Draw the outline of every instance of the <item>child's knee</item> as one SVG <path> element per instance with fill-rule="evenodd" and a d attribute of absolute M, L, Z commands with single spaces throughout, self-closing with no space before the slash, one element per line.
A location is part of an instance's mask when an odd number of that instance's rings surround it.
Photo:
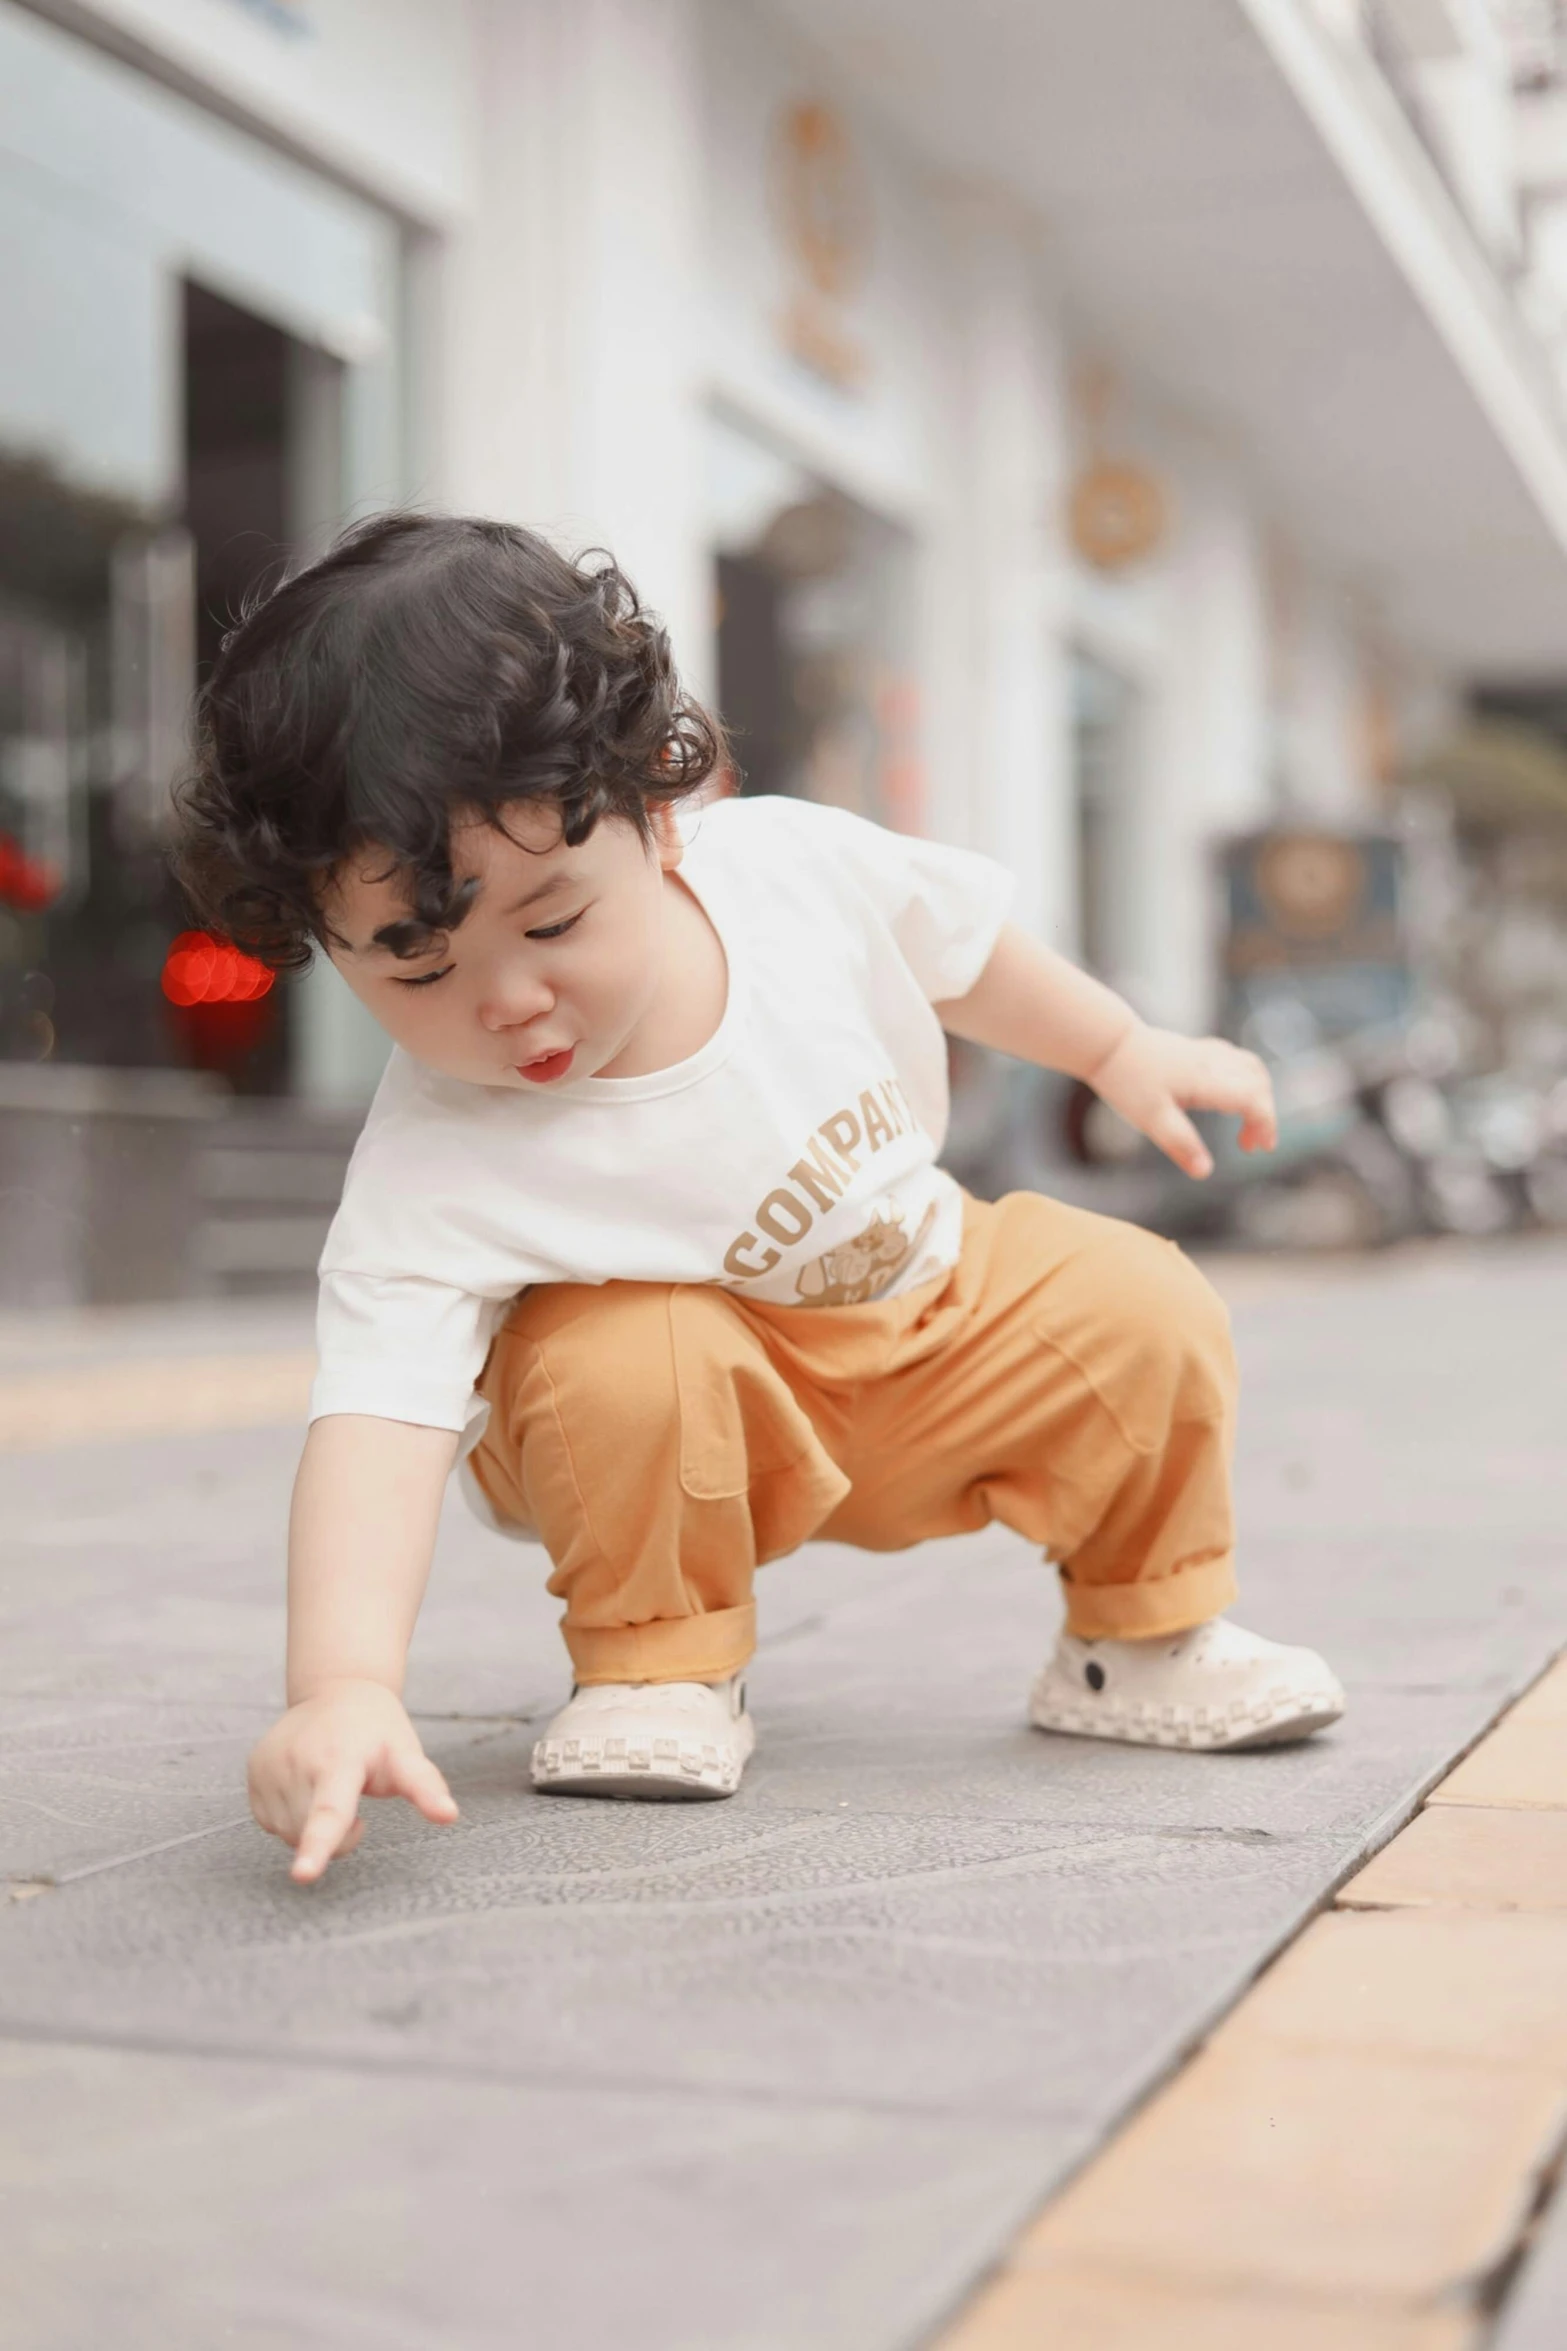
<path fill-rule="evenodd" d="M 1177 1246 L 1140 1228 L 1127 1228 L 1094 1269 L 1101 1281 L 1096 1306 L 1102 1354 L 1117 1413 L 1139 1449 L 1159 1447 L 1171 1425 L 1182 1421 L 1226 1419 L 1233 1408 L 1237 1376 L 1228 1310 L 1212 1284 Z"/>

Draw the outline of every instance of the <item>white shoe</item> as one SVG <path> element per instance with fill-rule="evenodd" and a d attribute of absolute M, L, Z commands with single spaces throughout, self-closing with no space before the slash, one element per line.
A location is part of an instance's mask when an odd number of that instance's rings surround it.
<path fill-rule="evenodd" d="M 547 1792 L 652 1800 L 713 1800 L 734 1794 L 755 1743 L 754 1727 L 746 1709 L 744 1679 L 738 1674 L 715 1684 L 692 1682 L 594 1685 L 577 1689 L 532 1749 L 533 1786 Z"/>
<path fill-rule="evenodd" d="M 1223 1617 L 1171 1638 L 1083 1641 L 1064 1632 L 1031 1693 L 1030 1720 L 1039 1729 L 1167 1747 L 1232 1751 L 1302 1739 L 1336 1721 L 1346 1709 L 1345 1692 L 1323 1659 L 1310 1649 L 1283 1646 L 1249 1634 Z"/>

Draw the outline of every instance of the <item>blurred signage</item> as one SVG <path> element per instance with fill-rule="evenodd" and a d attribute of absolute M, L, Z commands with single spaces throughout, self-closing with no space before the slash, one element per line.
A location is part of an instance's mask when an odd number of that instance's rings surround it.
<path fill-rule="evenodd" d="M 314 30 L 310 13 L 301 0 L 230 0 L 230 4 L 282 35 L 294 38 L 306 36 Z"/>
<path fill-rule="evenodd" d="M 794 281 L 781 321 L 782 338 L 793 357 L 840 389 L 859 389 L 867 374 L 867 358 L 846 317 L 846 303 L 863 278 L 870 248 L 870 203 L 864 171 L 844 118 L 826 102 L 805 99 L 784 106 L 777 121 L 774 167 L 777 213 Z"/>
<path fill-rule="evenodd" d="M 1402 850 L 1393 836 L 1333 833 L 1315 828 L 1282 828 L 1232 841 L 1224 853 L 1227 923 L 1223 957 L 1232 1032 L 1267 1022 L 1268 1010 L 1288 1003 L 1307 1012 L 1321 1035 L 1336 1036 L 1403 1017 L 1410 1001 L 1410 968 L 1401 912 Z"/>

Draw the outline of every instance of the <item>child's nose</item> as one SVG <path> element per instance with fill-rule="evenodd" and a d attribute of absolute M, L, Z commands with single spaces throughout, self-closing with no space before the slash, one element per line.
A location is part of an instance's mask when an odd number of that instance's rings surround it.
<path fill-rule="evenodd" d="M 540 979 L 520 971 L 498 976 L 489 986 L 479 1006 L 479 1020 L 489 1031 L 496 1032 L 524 1025 L 550 1011 L 554 1003 L 553 990 Z"/>

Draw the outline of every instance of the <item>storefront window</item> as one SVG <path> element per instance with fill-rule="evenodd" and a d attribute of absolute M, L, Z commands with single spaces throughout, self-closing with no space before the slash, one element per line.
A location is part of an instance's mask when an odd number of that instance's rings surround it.
<path fill-rule="evenodd" d="M 190 697 L 250 590 L 351 513 L 395 501 L 401 492 L 400 233 L 389 217 L 57 28 L 0 9 L 0 300 L 12 331 L 0 370 L 0 1059 L 207 1071 L 241 1094 L 280 1094 L 305 1084 L 324 1098 L 368 1093 L 385 1047 L 366 1017 L 355 1029 L 325 979 L 184 1004 L 164 986 L 170 954 L 191 921 L 167 871 L 168 794 L 187 753 Z"/>
<path fill-rule="evenodd" d="M 114 594 L 118 551 L 133 542 L 145 519 L 125 502 L 74 490 L 37 459 L 7 456 L 0 448 L 0 1057 L 28 1061 L 166 1059 L 151 1002 L 137 1009 L 117 959 L 120 940 L 115 913 L 127 890 L 158 905 L 166 890 L 157 858 L 140 859 L 113 819 L 112 790 L 124 749 L 116 730 Z"/>
<path fill-rule="evenodd" d="M 709 509 L 717 563 L 719 703 L 733 740 L 739 788 L 751 793 L 786 793 L 840 806 L 904 830 L 920 830 L 922 811 L 917 698 L 911 662 L 914 547 L 908 533 L 745 431 L 717 417 L 709 426 Z"/>
<path fill-rule="evenodd" d="M 280 1092 L 289 1080 L 291 991 L 224 1017 L 179 1006 L 162 984 L 167 949 L 187 921 L 166 867 L 164 836 L 169 787 L 186 753 L 190 695 L 249 591 L 285 561 L 295 535 L 296 483 L 309 417 L 301 413 L 302 348 L 276 326 L 193 284 L 182 303 L 183 512 L 177 523 L 85 496 L 35 468 L 0 463 L 0 1049 L 10 1058 L 207 1069 L 246 1095 Z"/>

